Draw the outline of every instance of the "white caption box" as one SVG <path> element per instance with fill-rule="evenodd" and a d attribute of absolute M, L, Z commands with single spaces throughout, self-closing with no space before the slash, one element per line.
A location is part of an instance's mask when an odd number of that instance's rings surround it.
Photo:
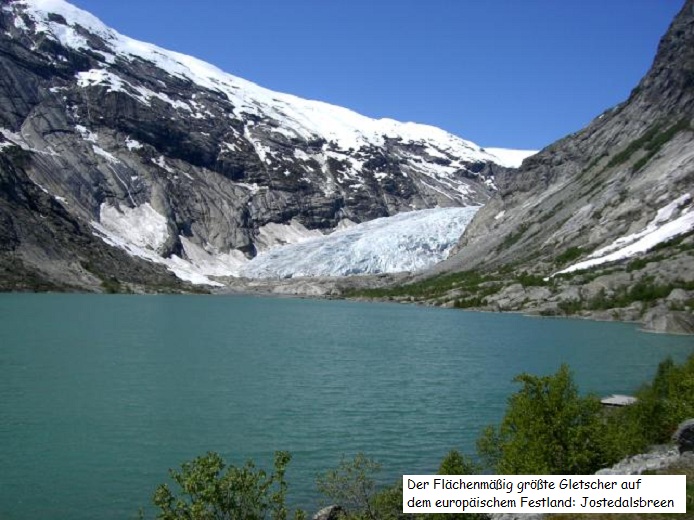
<path fill-rule="evenodd" d="M 686 475 L 588 475 L 584 476 L 566 475 L 539 476 L 535 475 L 465 475 L 453 476 L 431 475 L 403 475 L 403 513 L 590 513 L 686 513 Z"/>

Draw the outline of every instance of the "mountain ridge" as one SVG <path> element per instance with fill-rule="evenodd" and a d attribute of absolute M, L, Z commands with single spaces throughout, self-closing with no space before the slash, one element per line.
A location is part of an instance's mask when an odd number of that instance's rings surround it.
<path fill-rule="evenodd" d="M 92 227 L 99 238 L 136 256 L 161 264 L 190 282 L 215 284 L 207 276 L 234 275 L 242 262 L 274 244 L 266 242 L 283 225 L 286 237 L 301 238 L 315 232 L 328 233 L 344 223 L 357 223 L 416 209 L 484 204 L 496 190 L 495 176 L 517 162 L 519 151 L 500 158 L 471 143 L 434 127 L 385 119 L 373 120 L 344 108 L 269 91 L 197 59 L 122 36 L 93 16 L 61 0 L 3 1 L 0 11 L 0 66 L 7 80 L 0 85 L 0 149 L 26 176 L 56 199 L 75 218 Z M 22 253 L 21 241 L 14 252 L 41 272 L 45 262 Z M 76 268 L 65 274 L 64 281 L 78 284 L 89 274 Z M 12 157 L 22 155 L 22 165 Z"/>

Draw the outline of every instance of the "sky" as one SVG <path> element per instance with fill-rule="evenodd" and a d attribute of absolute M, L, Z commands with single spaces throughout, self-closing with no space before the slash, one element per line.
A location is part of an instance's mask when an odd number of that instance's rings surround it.
<path fill-rule="evenodd" d="M 347 107 L 370 117 L 384 117 L 433 125 L 483 146 L 528 149 L 539 149 L 566 135 L 580 129 L 605 110 L 625 99 L 651 65 L 659 41 L 685 0 L 193 0 L 68 0 L 127 36 L 201 58 L 230 73 L 270 89 Z"/>

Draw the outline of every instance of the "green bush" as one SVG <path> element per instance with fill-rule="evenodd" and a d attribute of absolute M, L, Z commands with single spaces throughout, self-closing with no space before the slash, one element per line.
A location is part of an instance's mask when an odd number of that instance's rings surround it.
<path fill-rule="evenodd" d="M 402 520 L 409 518 L 424 520 L 444 519 L 451 520 L 488 520 L 488 515 L 475 513 L 433 514 L 404 514 L 402 481 L 400 480 L 393 485 L 377 491 L 374 476 L 380 469 L 380 465 L 362 454 L 358 454 L 353 460 L 342 459 L 338 468 L 330 471 L 318 479 L 318 490 L 328 498 L 330 502 L 342 506 L 346 511 L 346 520 Z M 476 474 L 481 470 L 479 466 L 456 450 L 451 450 L 441 461 L 438 471 L 438 475 L 463 475 Z"/>
<path fill-rule="evenodd" d="M 452 450 L 442 459 L 437 473 L 440 475 L 472 475 L 480 473 L 481 469 L 479 465 L 475 463 L 470 459 L 456 450 Z M 445 514 L 436 514 L 422 515 L 423 520 L 431 520 L 435 519 L 448 520 L 487 520 L 489 515 L 482 513 L 449 513 Z"/>
<path fill-rule="evenodd" d="M 117 278 L 113 277 L 103 278 L 101 284 L 102 290 L 107 294 L 118 294 L 123 292 L 123 288 L 120 282 Z"/>
<path fill-rule="evenodd" d="M 520 272 L 516 278 L 517 282 L 525 287 L 536 286 L 545 286 L 549 285 L 549 281 L 544 279 L 545 277 L 538 275 L 531 274 L 526 272 Z"/>
<path fill-rule="evenodd" d="M 652 126 L 639 138 L 633 141 L 625 148 L 614 156 L 609 161 L 607 167 L 613 167 L 618 166 L 628 161 L 635 152 L 642 149 L 647 153 L 637 161 L 632 167 L 632 171 L 636 172 L 642 168 L 660 149 L 678 133 L 685 130 L 690 130 L 689 122 L 684 119 L 661 131 L 662 125 L 659 123 Z"/>
<path fill-rule="evenodd" d="M 402 285 L 371 289 L 354 289 L 345 291 L 343 296 L 350 297 L 385 298 L 410 297 L 417 299 L 439 297 L 454 289 L 460 289 L 470 292 L 477 292 L 481 283 L 495 281 L 495 277 L 491 275 L 483 275 L 475 271 L 463 271 L 459 272 L 437 275 L 418 282 Z"/>
<path fill-rule="evenodd" d="M 628 263 L 626 268 L 626 272 L 631 272 L 640 270 L 644 268 L 651 260 L 644 258 L 636 258 Z"/>
<path fill-rule="evenodd" d="M 520 240 L 520 239 L 526 232 L 530 227 L 528 223 L 523 223 L 517 227 L 515 231 L 506 236 L 502 243 L 497 247 L 497 252 L 509 248 Z"/>
<path fill-rule="evenodd" d="M 381 468 L 379 464 L 362 453 L 358 453 L 353 460 L 342 459 L 338 468 L 329 471 L 318 478 L 317 485 L 319 492 L 326 497 L 333 503 L 338 504 L 343 507 L 352 518 L 366 518 L 372 520 L 378 520 L 374 503 L 376 492 L 375 476 Z M 402 502 L 399 507 L 402 509 Z"/>
<path fill-rule="evenodd" d="M 180 520 L 184 519 L 207 520 L 259 520 L 269 518 L 273 520 L 287 520 L 287 509 L 285 503 L 287 487 L 284 476 L 291 457 L 289 453 L 280 451 L 275 453 L 273 473 L 268 476 L 264 470 L 257 470 L 251 461 L 241 467 L 227 466 L 219 454 L 210 452 L 182 465 L 180 471 L 170 469 L 170 476 L 177 487 L 177 492 L 173 492 L 166 483 L 159 486 L 153 495 L 153 503 L 159 510 L 157 518 L 161 520 Z M 306 518 L 303 511 L 297 511 L 294 516 L 298 519 Z"/>
<path fill-rule="evenodd" d="M 556 265 L 563 265 L 573 261 L 579 258 L 584 252 L 582 248 L 578 246 L 573 246 L 575 247 L 571 247 L 556 257 L 555 261 Z"/>
<path fill-rule="evenodd" d="M 602 418 L 602 406 L 595 396 L 580 397 L 567 365 L 562 365 L 555 375 L 540 377 L 522 373 L 513 380 L 523 385 L 521 390 L 511 396 L 505 416 L 498 427 L 489 426 L 483 433 L 478 442 L 478 450 L 488 465 L 500 474 L 591 474 L 614 458 L 606 453 L 603 441 L 605 430 L 605 424 Z"/>
<path fill-rule="evenodd" d="M 465 309 L 481 307 L 486 304 L 486 300 L 478 296 L 474 296 L 472 297 L 463 299 L 459 299 L 455 300 L 454 305 L 455 308 Z"/>
<path fill-rule="evenodd" d="M 659 364 L 656 374 L 652 382 L 639 390 L 636 394 L 637 402 L 633 405 L 624 409 L 621 413 L 619 419 L 622 424 L 628 424 L 636 437 L 635 442 L 641 446 L 669 442 L 670 437 L 677 427 L 679 423 L 688 418 L 694 417 L 694 355 L 681 365 L 677 365 L 669 358 Z"/>

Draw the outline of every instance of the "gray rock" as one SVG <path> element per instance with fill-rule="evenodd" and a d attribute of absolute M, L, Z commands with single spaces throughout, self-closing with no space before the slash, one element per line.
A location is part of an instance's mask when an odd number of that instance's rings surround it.
<path fill-rule="evenodd" d="M 320 510 L 312 516 L 312 520 L 338 520 L 345 516 L 345 511 L 341 506 L 337 505 L 330 505 Z"/>
<path fill-rule="evenodd" d="M 569 286 L 564 288 L 557 296 L 557 300 L 569 302 L 574 301 L 581 301 L 581 292 L 579 287 L 575 286 Z"/>
<path fill-rule="evenodd" d="M 651 309 L 644 315 L 643 322 L 643 330 L 659 333 L 684 334 L 694 334 L 694 313 L 683 311 L 672 311 L 665 305 L 660 305 Z"/>
<path fill-rule="evenodd" d="M 678 304 L 683 304 L 687 301 L 692 298 L 691 293 L 683 289 L 679 288 L 674 288 L 667 297 L 666 300 L 673 303 Z"/>
<path fill-rule="evenodd" d="M 680 454 L 687 452 L 694 452 L 694 419 L 689 419 L 684 421 L 679 425 L 677 430 L 673 435 L 673 441 L 677 443 Z"/>
<path fill-rule="evenodd" d="M 632 475 L 641 474 L 645 471 L 651 471 L 665 468 L 677 462 L 680 458 L 679 453 L 675 447 L 662 445 L 654 447 L 648 453 L 640 454 L 625 458 L 611 467 L 602 469 L 596 472 L 596 475 Z"/>
<path fill-rule="evenodd" d="M 550 289 L 546 287 L 530 287 L 525 289 L 525 296 L 531 301 L 540 301 L 547 300 L 551 297 L 552 293 Z"/>
<path fill-rule="evenodd" d="M 490 515 L 490 520 L 540 520 L 546 517 L 544 514 L 528 513 L 499 513 Z"/>

